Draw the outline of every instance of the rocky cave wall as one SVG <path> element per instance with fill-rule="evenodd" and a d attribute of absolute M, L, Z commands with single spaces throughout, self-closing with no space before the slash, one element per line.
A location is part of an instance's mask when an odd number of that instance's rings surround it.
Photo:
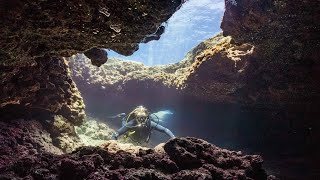
<path fill-rule="evenodd" d="M 76 86 L 70 76 L 69 68 L 63 58 L 51 58 L 46 56 L 37 59 L 27 65 L 12 66 L 0 68 L 6 73 L 2 73 L 1 82 L 2 87 L 1 90 L 1 102 L 2 114 L 7 117 L 9 113 L 19 116 L 27 115 L 31 113 L 49 113 L 62 115 L 74 124 L 82 124 L 85 115 L 84 110 L 84 104 L 81 96 Z M 21 112 L 16 112 L 18 110 Z"/>
<path fill-rule="evenodd" d="M 320 147 L 317 142 L 320 136 L 319 130 L 320 126 L 318 119 L 318 111 L 320 96 L 319 45 L 320 47 L 320 25 L 318 22 L 320 11 L 319 1 L 306 0 L 302 1 L 278 0 L 260 0 L 256 1 L 244 0 L 231 1 L 226 1 L 226 9 L 221 26 L 224 35 L 228 35 L 232 36 L 236 43 L 250 43 L 255 46 L 255 50 L 251 64 L 246 73 L 247 88 L 241 92 L 244 96 L 247 102 L 254 102 L 253 108 L 261 111 L 262 107 L 281 107 L 281 111 L 275 121 L 287 121 L 291 129 L 287 134 L 294 136 L 298 135 L 300 140 L 304 142 L 295 146 L 304 147 L 302 155 L 306 163 L 305 167 L 310 170 L 308 175 L 311 177 L 320 175 L 313 160 L 320 158 L 318 153 Z M 273 111 L 268 110 L 271 115 Z"/>
<path fill-rule="evenodd" d="M 1 18 L 0 41 L 1 94 L 0 106 L 6 110 L 18 107 L 29 111 L 42 110 L 63 115 L 72 123 L 77 124 L 83 122 L 83 103 L 80 95 L 68 74 L 68 67 L 61 56 L 70 56 L 78 52 L 84 52 L 90 57 L 95 56 L 89 51 L 93 47 L 106 48 L 111 49 L 125 55 L 129 55 L 138 49 L 138 45 L 147 36 L 153 35 L 161 25 L 165 21 L 180 7 L 182 1 L 143 1 L 135 0 L 124 2 L 108 0 L 86 1 L 65 1 L 61 2 L 33 1 L 0 1 Z"/>
<path fill-rule="evenodd" d="M 29 111 L 57 113 L 62 111 L 62 107 L 68 106 L 69 117 L 64 113 L 59 113 L 68 117 L 70 122 L 81 122 L 72 116 L 77 112 L 82 112 L 82 101 L 77 94 L 77 90 L 67 74 L 67 66 L 61 56 L 69 56 L 80 51 L 86 51 L 93 47 L 102 47 L 112 49 L 122 54 L 129 55 L 136 50 L 139 42 L 147 42 L 150 37 L 157 32 L 161 23 L 168 19 L 175 10 L 181 5 L 181 1 L 145 1 L 131 0 L 126 2 L 107 0 L 85 1 L 62 1 L 56 2 L 19 0 L 7 1 L 1 0 L 0 5 L 0 37 L 1 101 L 1 113 L 30 107 Z M 218 99 L 212 94 L 208 94 L 212 99 L 230 102 L 239 100 L 232 99 L 238 94 L 246 104 L 253 104 L 253 107 L 282 105 L 286 106 L 281 119 L 293 119 L 299 133 L 305 137 L 307 158 L 317 158 L 317 141 L 320 137 L 316 130 L 320 126 L 316 118 L 319 99 L 319 33 L 319 23 L 315 23 L 319 17 L 319 1 L 260 0 L 256 1 L 242 0 L 226 0 L 226 11 L 221 25 L 224 35 L 231 35 L 236 45 L 232 44 L 228 47 L 236 46 L 241 47 L 243 43 L 250 43 L 256 47 L 249 60 L 239 61 L 230 61 L 230 65 L 226 65 L 228 72 L 234 73 L 224 73 L 224 70 L 219 73 L 206 70 L 213 61 L 201 61 L 209 56 L 201 57 L 194 62 L 193 72 L 200 72 L 203 67 L 204 77 L 213 76 L 218 74 L 222 82 L 215 82 L 215 87 L 205 86 L 216 92 L 221 92 L 219 84 L 228 83 L 231 76 L 231 81 L 239 80 L 237 86 L 231 86 L 226 89 L 222 88 L 225 95 Z M 189 89 L 191 96 L 203 97 L 191 92 L 201 92 L 193 83 L 199 76 L 189 71 L 189 79 L 178 79 L 175 88 Z M 2 151 L 8 152 L 12 150 L 2 147 L 21 148 L 30 146 L 21 141 L 8 140 L 9 135 L 5 134 L 1 143 Z M 34 159 L 27 158 L 17 162 L 13 168 L 35 163 Z M 47 105 L 45 97 L 36 95 L 42 92 L 52 92 L 44 95 L 50 97 L 54 100 Z M 66 160 L 66 166 L 75 168 L 74 164 L 83 163 Z M 218 56 L 226 57 L 228 48 L 218 51 Z M 5 167 L 0 170 L 7 170 L 6 178 L 16 170 Z M 316 169 L 309 176 L 320 175 Z M 206 52 L 215 54 L 216 49 L 210 49 Z M 40 79 L 36 83 L 32 80 L 33 76 Z M 48 173 L 47 168 L 39 173 Z M 13 125 L 15 130 L 19 129 L 18 125 Z M 30 169 L 25 173 L 20 176 L 28 175 Z M 26 134 L 20 136 L 30 136 L 30 131 Z M 16 132 L 9 129 L 3 132 Z M 197 61 L 204 66 L 197 66 Z M 49 75 L 50 84 L 46 79 Z M 51 155 L 46 157 L 55 159 Z M 38 174 L 40 171 L 31 171 Z M 185 86 L 188 82 L 191 86 Z"/>
<path fill-rule="evenodd" d="M 314 157 L 320 158 L 317 154 L 319 133 L 320 124 L 317 120 L 320 90 L 319 81 L 319 35 L 320 28 L 317 22 L 319 15 L 319 3 L 315 1 L 260 1 L 238 0 L 234 1 L 228 0 L 226 4 L 226 9 L 222 23 L 223 35 L 233 37 L 228 42 L 202 48 L 199 53 L 195 53 L 199 47 L 203 47 L 203 43 L 185 57 L 189 60 L 170 66 L 146 67 L 141 64 L 130 62 L 116 62 L 112 69 L 110 64 L 104 65 L 108 71 L 97 69 L 86 69 L 83 64 L 77 71 L 85 70 L 84 74 L 89 74 L 84 79 L 76 74 L 76 78 L 84 84 L 89 83 L 98 89 L 98 93 L 105 91 L 108 98 L 117 93 L 120 97 L 115 99 L 124 102 L 130 95 L 125 92 L 142 92 L 140 97 L 132 100 L 134 102 L 141 97 L 157 98 L 145 92 L 150 90 L 159 94 L 166 92 L 165 97 L 188 96 L 197 99 L 206 100 L 215 103 L 238 103 L 245 106 L 246 110 L 264 113 L 269 116 L 270 123 L 280 126 L 280 124 L 287 126 L 288 131 L 277 134 L 278 139 L 284 141 L 296 139 L 299 152 L 299 156 L 305 157 L 305 166 L 312 168 L 310 176 L 316 175 L 315 166 L 310 159 Z M 112 80 L 103 78 L 111 76 L 116 73 L 117 78 Z"/>
<path fill-rule="evenodd" d="M 240 97 L 237 96 L 237 91 L 245 85 L 243 75 L 250 57 L 253 52 L 254 47 L 248 44 L 238 45 L 231 45 L 231 37 L 224 37 L 220 34 L 203 42 L 189 52 L 181 62 L 175 64 L 156 66 L 146 66 L 141 63 L 130 61 L 126 61 L 114 58 L 110 59 L 107 63 L 100 67 L 90 66 L 90 60 L 82 55 L 78 55 L 71 58 L 70 62 L 70 66 L 72 70 L 72 76 L 83 95 L 88 101 L 95 96 L 99 97 L 104 103 L 109 108 L 119 105 L 119 107 L 125 108 L 126 104 L 147 104 L 151 102 L 157 103 L 168 104 L 175 103 L 178 97 L 181 99 L 194 99 L 205 102 L 218 103 L 234 103 L 239 101 Z"/>
<path fill-rule="evenodd" d="M 46 127 L 40 131 L 51 133 L 53 143 L 64 151 L 70 151 L 79 145 L 76 140 L 73 125 L 78 125 L 83 123 L 85 119 L 84 104 L 81 96 L 76 86 L 70 76 L 69 68 L 63 56 L 70 56 L 79 52 L 83 52 L 91 59 L 93 64 L 100 65 L 107 60 L 107 54 L 103 54 L 100 48 L 108 48 L 125 55 L 129 55 L 136 51 L 140 42 L 146 42 L 154 39 L 158 39 L 160 35 L 157 31 L 164 28 L 160 25 L 167 20 L 180 7 L 183 2 L 178 0 L 152 1 L 145 1 L 135 0 L 123 2 L 110 0 L 85 1 L 36 1 L 20 0 L 10 1 L 0 0 L 0 7 L 0 85 L 0 117 L 3 122 L 19 118 L 26 119 L 37 119 Z M 2 146 L 16 146 L 4 141 Z"/>
<path fill-rule="evenodd" d="M 319 31 L 320 27 L 316 20 L 319 16 L 319 4 L 315 1 L 305 1 L 301 2 L 295 1 L 259 1 L 253 2 L 245 0 L 240 0 L 235 4 L 227 3 L 223 20 L 221 26 L 224 35 L 233 37 L 236 43 L 250 43 L 256 46 L 254 56 L 250 68 L 248 68 L 246 80 L 248 85 L 246 92 L 249 100 L 259 103 L 264 101 L 272 103 L 282 104 L 289 103 L 304 103 L 313 99 L 318 99 L 319 93 L 319 86 L 316 84 L 320 81 L 316 76 L 318 73 L 318 65 Z"/>
<path fill-rule="evenodd" d="M 64 61 L 59 57 L 66 56 L 70 56 L 78 52 L 88 50 L 93 47 L 106 48 L 112 49 L 125 55 L 129 55 L 138 49 L 138 44 L 143 41 L 146 36 L 155 33 L 161 24 L 169 18 L 181 5 L 182 1 L 160 1 L 154 2 L 133 0 L 133 1 L 124 2 L 108 0 L 104 1 L 70 1 L 66 2 L 26 1 L 20 1 L 1 1 L 0 11 L 2 15 L 0 23 L 1 27 L 0 33 L 1 83 L 1 107 L 12 105 L 19 105 L 30 110 L 35 109 L 43 109 L 53 113 L 61 111 L 63 115 L 67 113 L 72 114 L 66 117 L 72 122 L 81 122 L 83 118 L 83 103 L 73 83 L 68 74 L 68 69 Z M 81 113 L 75 113 L 76 110 Z"/>

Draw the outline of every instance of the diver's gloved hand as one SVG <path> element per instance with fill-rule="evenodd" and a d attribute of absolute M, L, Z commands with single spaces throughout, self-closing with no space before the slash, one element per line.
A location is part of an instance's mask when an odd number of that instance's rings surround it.
<path fill-rule="evenodd" d="M 117 140 L 117 139 L 119 135 L 119 134 L 120 133 L 116 132 L 112 135 L 111 140 Z"/>

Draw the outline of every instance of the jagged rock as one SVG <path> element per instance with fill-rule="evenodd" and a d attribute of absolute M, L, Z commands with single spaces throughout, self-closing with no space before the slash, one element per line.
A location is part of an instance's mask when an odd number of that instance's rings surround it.
<path fill-rule="evenodd" d="M 84 53 L 84 55 L 86 55 L 90 60 L 91 58 L 91 63 L 96 66 L 99 67 L 103 64 L 106 63 L 108 59 L 108 55 L 106 51 L 105 50 L 96 48 L 93 48 L 89 50 Z"/>
<path fill-rule="evenodd" d="M 52 140 L 53 144 L 59 148 L 64 152 L 71 152 L 77 148 L 84 145 L 78 137 L 75 131 L 75 128 L 67 119 L 60 115 L 55 115 L 51 120 L 47 120 L 45 126 L 46 124 L 49 133 L 50 133 Z"/>
<path fill-rule="evenodd" d="M 285 123 L 290 124 L 290 131 L 281 133 L 286 141 L 301 139 L 300 143 L 295 144 L 296 147 L 304 147 L 300 154 L 308 154 L 306 157 L 303 155 L 304 162 L 310 167 L 305 179 L 317 179 L 319 175 L 318 166 L 315 162 L 320 160 L 319 152 L 320 148 L 318 141 L 320 137 L 320 131 L 314 130 L 320 128 L 320 124 L 318 120 L 320 96 L 320 65 L 319 61 L 320 57 L 319 51 L 320 45 L 320 24 L 315 21 L 319 16 L 320 9 L 319 2 L 311 0 L 300 1 L 282 0 L 259 0 L 255 1 L 245 0 L 235 0 L 236 4 L 226 3 L 226 8 L 221 26 L 224 35 L 232 36 L 235 43 L 249 43 L 255 45 L 254 57 L 246 71 L 245 80 L 248 85 L 239 92 L 244 98 L 243 100 L 252 105 L 251 108 L 257 111 L 267 111 L 269 114 L 280 114 L 272 119 L 277 119 L 277 124 Z M 275 108 L 281 109 L 276 113 Z"/>
<path fill-rule="evenodd" d="M 79 136 L 80 140 L 84 145 L 89 146 L 99 146 L 105 143 L 107 141 L 105 140 L 110 140 L 112 135 L 114 132 L 114 130 L 112 129 L 106 124 L 98 121 L 94 118 L 90 116 L 87 116 L 86 120 L 85 124 L 84 122 L 81 126 L 76 126 L 75 128 L 77 136 Z"/>
<path fill-rule="evenodd" d="M 128 101 L 137 103 L 134 99 L 147 99 L 154 102 L 160 101 L 153 99 L 158 98 L 169 100 L 178 95 L 191 97 L 209 102 L 220 102 L 225 103 L 236 102 L 239 98 L 235 92 L 246 84 L 242 79 L 242 75 L 246 69 L 250 57 L 253 51 L 253 47 L 247 44 L 237 46 L 230 44 L 231 37 L 223 37 L 221 34 L 202 43 L 189 52 L 184 60 L 176 64 L 150 67 L 137 62 L 125 61 L 111 58 L 108 63 L 98 68 L 91 66 L 89 60 L 82 55 L 74 56 L 70 63 L 70 67 L 72 68 L 73 78 L 82 92 L 87 93 L 82 95 L 87 96 L 91 92 L 95 94 L 98 92 L 101 98 L 112 99 L 119 97 L 119 100 L 113 100 L 116 102 L 125 99 Z"/>
<path fill-rule="evenodd" d="M 160 152 L 150 149 L 134 147 L 135 151 L 129 146 L 125 147 L 121 144 L 117 145 L 115 141 L 109 143 L 105 148 L 97 147 L 82 147 L 70 154 L 59 156 L 51 154 L 43 154 L 20 159 L 0 172 L 0 178 L 20 178 L 27 177 L 32 178 L 43 177 L 52 177 L 60 179 L 95 179 L 99 178 L 106 179 L 199 179 L 257 179 L 261 180 L 269 178 L 262 167 L 262 157 L 255 155 L 244 155 L 239 152 L 230 151 L 219 148 L 202 140 L 193 138 L 178 138 L 171 140 L 164 145 L 164 151 Z M 189 157 L 195 157 L 197 164 L 181 163 L 185 161 L 190 161 Z M 113 148 L 109 149 L 111 144 L 120 149 L 115 152 Z M 183 155 L 184 159 L 178 159 Z M 126 152 L 129 148 L 131 152 Z"/>
<path fill-rule="evenodd" d="M 51 56 L 62 56 L 67 57 L 77 53 L 85 51 L 94 47 L 111 49 L 124 55 L 130 55 L 138 49 L 138 44 L 148 35 L 154 34 L 158 29 L 162 23 L 166 21 L 181 5 L 184 1 L 178 0 L 148 1 L 138 0 L 126 1 L 108 0 L 93 0 L 89 2 L 84 0 L 60 1 L 26 1 L 17 0 L 9 2 L 1 0 L 0 15 L 0 54 L 1 64 L 24 62 L 26 61 L 31 62 L 33 57 L 40 56 L 47 54 Z"/>
<path fill-rule="evenodd" d="M 53 140 L 53 144 L 61 149 L 63 152 L 68 153 L 69 153 L 80 147 L 84 145 L 80 139 L 77 136 L 68 134 L 69 133 L 60 133 L 59 136 L 55 137 Z"/>
<path fill-rule="evenodd" d="M 0 109 L 6 109 L 6 114 L 15 114 L 17 108 L 22 109 L 20 113 L 26 115 L 32 113 L 36 113 L 41 112 L 45 114 L 54 114 L 61 115 L 73 124 L 80 124 L 83 122 L 85 115 L 84 108 L 85 106 L 82 98 L 75 84 L 71 78 L 69 68 L 66 62 L 63 58 L 51 58 L 46 56 L 37 58 L 35 62 L 9 67 L 0 67 L 1 72 L 7 72 L 1 74 L 0 85 L 2 87 L 0 90 Z"/>
<path fill-rule="evenodd" d="M 320 46 L 319 39 L 320 25 L 314 21 L 320 8 L 317 2 L 310 0 L 301 2 L 287 0 L 281 1 L 261 0 L 254 2 L 247 0 L 237 0 L 236 6 L 231 3 L 227 3 L 225 12 L 221 26 L 224 35 L 232 36 L 236 43 L 252 43 L 256 48 L 251 63 L 245 75 L 247 85 L 241 93 L 244 97 L 244 101 L 265 104 L 293 104 L 309 102 L 313 97 L 319 97 L 320 90 L 318 85 L 319 79 L 315 78 L 315 74 L 319 74 L 318 65 L 319 55 L 318 50 Z"/>
<path fill-rule="evenodd" d="M 9 122 L 0 121 L 0 172 L 4 172 L 5 169 L 12 164 L 17 163 L 22 159 L 26 161 L 32 160 L 36 156 L 40 153 L 45 152 L 56 154 L 62 154 L 62 151 L 58 148 L 52 145 L 52 140 L 47 130 L 38 122 L 34 120 L 30 121 L 26 121 L 22 119 L 18 120 L 13 120 Z"/>
<path fill-rule="evenodd" d="M 66 133 L 70 135 L 75 135 L 75 132 L 74 127 L 71 123 L 67 122 L 67 120 L 60 115 L 55 115 L 53 119 L 54 119 L 53 125 L 51 133 L 53 135 L 59 135 L 61 133 Z"/>
<path fill-rule="evenodd" d="M 118 153 L 120 151 L 124 151 L 132 154 L 136 154 L 139 153 L 140 150 L 147 150 L 148 148 L 140 146 L 136 146 L 132 144 L 128 143 L 119 143 L 119 142 L 115 140 L 111 140 L 106 143 L 102 145 L 104 149 L 105 149 L 109 150 L 107 151 L 113 153 Z"/>
<path fill-rule="evenodd" d="M 143 1 L 137 0 L 126 2 L 112 0 L 96 1 L 49 1 L 16 1 L 0 1 L 0 69 L 1 87 L 0 94 L 0 108 L 13 109 L 18 107 L 25 110 L 21 115 L 36 111 L 47 111 L 54 114 L 62 115 L 72 123 L 78 125 L 82 123 L 84 118 L 84 105 L 80 95 L 68 74 L 68 68 L 64 60 L 56 57 L 69 56 L 78 52 L 83 52 L 94 47 L 111 49 L 125 55 L 129 55 L 138 49 L 138 45 L 146 35 L 152 34 L 157 31 L 161 24 L 165 21 L 180 7 L 183 2 L 179 0 L 150 1 Z M 99 65 L 108 57 L 98 60 L 90 55 L 94 64 Z"/>

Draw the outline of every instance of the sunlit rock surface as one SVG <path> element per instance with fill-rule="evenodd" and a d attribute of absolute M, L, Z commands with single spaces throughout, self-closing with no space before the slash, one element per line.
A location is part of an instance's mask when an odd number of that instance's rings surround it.
<path fill-rule="evenodd" d="M 109 140 L 111 141 L 105 142 L 102 146 L 103 148 L 107 150 L 111 153 L 117 153 L 123 151 L 133 154 L 135 154 L 139 153 L 140 150 L 147 150 L 150 148 L 139 146 L 137 146 L 133 144 L 129 143 L 122 143 L 118 141 L 114 140 Z"/>
<path fill-rule="evenodd" d="M 118 145 L 114 142 L 110 142 L 105 148 L 97 147 L 82 147 L 70 154 L 60 155 L 56 155 L 48 153 L 42 153 L 37 155 L 32 155 L 18 160 L 11 165 L 1 169 L 0 174 L 0 178 L 38 178 L 43 179 L 47 178 L 56 179 L 150 179 L 260 179 L 274 179 L 273 175 L 268 177 L 262 167 L 263 160 L 260 156 L 254 155 L 244 155 L 240 152 L 230 151 L 216 147 L 202 140 L 193 138 L 180 138 L 171 140 L 163 145 L 163 152 L 150 149 L 141 148 L 134 146 L 128 146 Z"/>
<path fill-rule="evenodd" d="M 236 46 L 238 45 L 230 45 L 231 37 L 223 37 L 220 33 L 215 37 L 207 40 L 200 44 L 187 54 L 185 58 L 181 62 L 174 64 L 159 66 L 146 66 L 141 63 L 127 61 L 111 58 L 108 63 L 98 68 L 90 65 L 90 60 L 82 55 L 74 56 L 70 63 L 74 79 L 83 93 L 97 92 L 101 92 L 101 98 L 106 97 L 112 99 L 117 98 L 132 102 L 133 98 L 149 99 L 160 98 L 169 99 L 175 96 L 187 96 L 209 102 L 219 102 L 226 103 L 235 102 L 242 97 L 237 96 L 236 92 L 247 83 L 241 79 L 245 73 L 249 58 L 255 48 L 247 44 Z"/>
<path fill-rule="evenodd" d="M 95 118 L 89 115 L 88 115 L 85 122 L 79 126 L 75 126 L 75 133 L 79 138 L 78 142 L 79 140 L 83 145 L 88 146 L 105 146 L 106 141 L 111 140 L 112 135 L 115 131 L 115 129 L 111 128 L 110 125 L 110 121 L 115 121 L 115 119 L 106 118 L 108 119 L 103 121 L 101 119 Z M 127 137 L 125 133 L 124 135 L 118 138 L 117 142 L 118 142 L 132 146 L 136 145 L 139 146 L 145 146 L 149 147 L 151 145 L 143 142 L 138 142 L 133 140 L 129 137 Z M 113 146 L 114 142 L 109 145 Z M 116 147 L 119 145 L 117 144 L 115 146 Z"/>
<path fill-rule="evenodd" d="M 114 132 L 114 130 L 110 128 L 107 124 L 97 121 L 97 120 L 90 116 L 87 116 L 86 122 L 84 123 L 80 126 L 76 126 L 75 129 L 76 132 L 83 144 L 87 146 L 99 146 L 105 143 L 106 141 L 111 139 L 111 137 Z"/>

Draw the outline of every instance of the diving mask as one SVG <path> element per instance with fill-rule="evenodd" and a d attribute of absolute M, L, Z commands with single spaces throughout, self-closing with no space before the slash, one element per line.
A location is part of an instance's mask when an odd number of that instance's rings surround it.
<path fill-rule="evenodd" d="M 136 118 L 139 123 L 145 123 L 147 121 L 147 117 L 138 117 Z"/>
<path fill-rule="evenodd" d="M 136 119 L 139 124 L 145 124 L 146 123 L 148 119 L 148 115 L 144 112 L 138 112 L 136 115 Z"/>

